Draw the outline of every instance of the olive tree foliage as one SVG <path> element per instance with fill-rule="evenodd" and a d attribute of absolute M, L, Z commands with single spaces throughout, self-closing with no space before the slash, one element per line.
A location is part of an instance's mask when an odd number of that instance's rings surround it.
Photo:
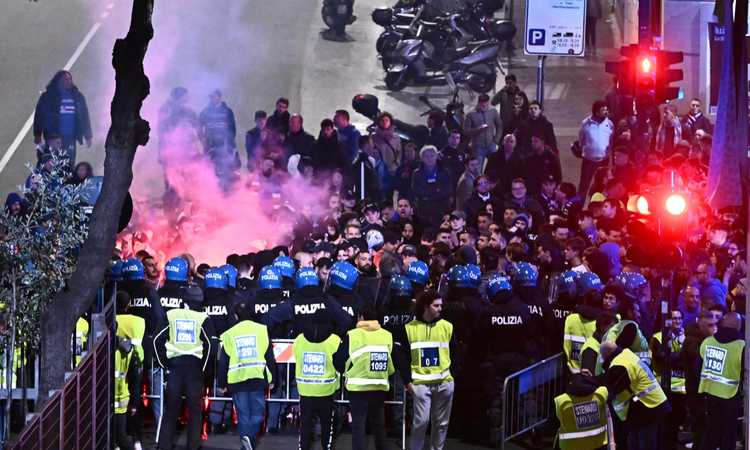
<path fill-rule="evenodd" d="M 26 164 L 31 173 L 29 181 L 19 189 L 26 201 L 25 212 L 20 215 L 12 215 L 5 209 L 0 216 L 0 310 L 6 326 L 0 335 L 4 349 L 10 344 L 11 333 L 15 332 L 15 346 L 37 351 L 40 347 L 41 323 L 42 315 L 57 293 L 64 288 L 66 281 L 76 269 L 77 251 L 86 238 L 86 206 L 83 195 L 84 185 L 64 184 L 70 175 L 67 162 L 62 153 L 53 152 L 51 160 L 44 166 Z"/>

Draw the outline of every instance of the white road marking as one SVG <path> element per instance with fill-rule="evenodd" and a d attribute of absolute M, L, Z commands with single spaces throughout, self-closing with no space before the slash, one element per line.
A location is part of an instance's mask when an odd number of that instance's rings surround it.
<path fill-rule="evenodd" d="M 0 161 L 0 174 L 4 170 L 11 158 L 19 147 L 31 128 L 34 117 L 34 111 L 30 115 L 13 141 L 8 148 Z M 101 22 L 96 22 L 89 31 L 64 66 L 62 70 L 70 70 L 101 26 Z"/>

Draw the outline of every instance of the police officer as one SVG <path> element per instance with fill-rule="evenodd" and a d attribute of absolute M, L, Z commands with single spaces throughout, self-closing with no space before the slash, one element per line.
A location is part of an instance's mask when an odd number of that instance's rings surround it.
<path fill-rule="evenodd" d="M 410 262 L 406 272 L 406 276 L 411 282 L 415 298 L 424 291 L 425 287 L 429 281 L 429 269 L 426 263 L 420 260 Z"/>
<path fill-rule="evenodd" d="M 329 276 L 329 284 L 326 292 L 338 302 L 351 318 L 351 323 L 350 328 L 355 326 L 361 311 L 365 306 L 365 301 L 354 289 L 360 276 L 357 270 L 351 263 L 344 261 L 333 263 Z"/>
<path fill-rule="evenodd" d="M 406 325 L 406 331 L 410 347 L 411 379 L 406 385 L 413 397 L 414 413 L 410 445 L 411 449 L 423 449 L 425 434 L 429 425 L 431 430 L 431 447 L 435 450 L 443 450 L 445 446 L 451 412 L 454 389 L 453 377 L 451 373 L 451 361 L 453 337 L 453 327 L 451 323 L 441 318 L 442 300 L 435 290 L 427 290 L 418 297 L 415 306 L 415 319 Z"/>
<path fill-rule="evenodd" d="M 679 356 L 685 339 L 685 333 L 682 324 L 682 312 L 674 309 L 671 313 L 671 325 L 668 331 L 668 339 L 666 343 L 669 347 L 669 354 L 665 351 L 662 330 L 652 336 L 650 343 L 650 348 L 652 355 L 653 367 L 655 375 L 666 391 L 672 406 L 672 413 L 663 434 L 664 436 L 663 449 L 676 449 L 679 426 L 684 422 L 686 415 L 686 379 L 685 368 Z M 668 390 L 663 378 L 666 368 L 666 361 L 669 361 L 669 369 L 670 377 Z"/>
<path fill-rule="evenodd" d="M 212 345 L 210 337 L 215 335 L 211 322 L 203 311 L 203 293 L 196 285 L 183 289 L 183 299 L 189 309 L 172 309 L 167 312 L 167 326 L 156 335 L 154 341 L 155 352 L 159 365 L 167 370 L 164 404 L 164 410 L 157 429 L 158 449 L 172 449 L 176 422 L 181 410 L 181 398 L 185 395 L 188 413 L 187 438 L 187 449 L 192 450 L 199 448 L 202 418 L 201 409 L 201 396 L 204 383 L 204 373 L 215 349 Z"/>
<path fill-rule="evenodd" d="M 706 430 L 703 435 L 701 450 L 714 450 L 718 447 L 722 450 L 735 449 L 737 434 L 736 420 L 740 413 L 742 396 L 738 394 L 742 376 L 743 356 L 745 349 L 745 343 L 740 333 L 742 318 L 736 313 L 729 313 L 723 318 L 715 335 L 705 338 L 700 347 L 701 369 L 698 392 L 706 394 Z"/>
<path fill-rule="evenodd" d="M 656 302 L 650 302 L 650 285 L 644 276 L 638 272 L 622 272 L 615 277 L 615 283 L 620 284 L 624 289 L 626 297 L 636 304 L 642 313 L 639 321 L 639 325 L 645 335 L 649 336 L 653 335 L 656 319 L 657 311 L 649 311 L 648 308 Z"/>
<path fill-rule="evenodd" d="M 127 434 L 127 420 L 129 411 L 135 412 L 140 399 L 138 395 L 140 386 L 140 378 L 139 374 L 144 354 L 142 346 L 146 325 L 143 318 L 128 313 L 128 305 L 132 299 L 125 291 L 119 291 L 116 296 L 117 307 L 116 324 L 117 347 L 114 357 L 115 376 L 114 391 L 114 418 L 115 438 L 118 446 L 123 450 L 135 448 Z"/>
<path fill-rule="evenodd" d="M 534 353 L 533 342 L 528 337 L 539 330 L 530 329 L 530 313 L 527 305 L 513 294 L 510 280 L 503 275 L 493 274 L 487 284 L 487 292 L 491 303 L 483 309 L 478 322 L 476 338 L 472 350 L 473 359 L 483 362 L 480 366 L 482 392 L 476 400 L 478 408 L 474 409 L 481 414 L 474 419 L 471 435 L 475 443 L 489 443 L 494 446 L 500 442 L 502 425 L 502 392 L 497 388 L 503 385 L 506 376 L 527 366 L 530 360 L 529 355 Z"/>
<path fill-rule="evenodd" d="M 601 344 L 601 353 L 603 360 L 605 383 L 611 399 L 612 407 L 618 419 L 626 425 L 628 436 L 628 450 L 651 450 L 659 448 L 659 427 L 665 417 L 671 410 L 670 405 L 665 394 L 648 365 L 643 361 L 628 348 L 618 347 L 615 342 L 606 341 Z"/>
<path fill-rule="evenodd" d="M 232 319 L 229 313 L 231 309 L 231 303 L 228 291 L 229 286 L 227 273 L 221 267 L 208 269 L 204 276 L 204 295 L 203 312 L 208 316 L 216 335 L 210 336 L 212 343 L 212 347 L 219 349 L 219 336 L 231 327 Z M 219 400 L 210 401 L 208 419 L 214 431 L 223 431 L 230 422 L 231 418 L 231 408 L 227 402 Z M 205 372 L 205 380 L 206 388 L 211 392 L 215 374 L 215 369 L 214 361 L 210 361 Z"/>
<path fill-rule="evenodd" d="M 527 306 L 529 310 L 529 326 L 536 331 L 530 334 L 529 339 L 535 342 L 529 355 L 535 360 L 541 359 L 552 347 L 551 343 L 553 330 L 552 312 L 548 302 L 538 287 L 538 269 L 528 262 L 519 262 L 511 272 L 511 280 L 514 292 Z"/>
<path fill-rule="evenodd" d="M 256 437 L 260 430 L 265 411 L 265 391 L 267 387 L 273 388 L 274 380 L 278 379 L 275 361 L 268 331 L 265 326 L 257 322 L 257 318 L 250 306 L 241 301 L 234 307 L 234 318 L 239 322 L 219 336 L 222 344 L 219 357 L 218 383 L 221 396 L 230 391 L 238 417 L 238 430 L 243 450 L 251 450 L 257 447 Z"/>
<path fill-rule="evenodd" d="M 606 409 L 607 405 L 608 392 L 606 387 L 600 386 L 591 378 L 577 374 L 572 376 L 566 392 L 554 398 L 556 413 L 560 426 L 557 438 L 561 450 L 603 450 L 608 442 Z"/>
<path fill-rule="evenodd" d="M 291 297 L 291 293 L 295 288 L 295 265 L 294 260 L 286 256 L 278 256 L 273 261 L 273 266 L 280 270 L 282 277 L 282 291 L 287 299 Z"/>
<path fill-rule="evenodd" d="M 299 450 L 310 450 L 313 438 L 314 418 L 319 419 L 321 434 L 321 445 L 324 450 L 330 450 L 333 445 L 333 430 L 335 406 L 334 396 L 340 385 L 339 374 L 334 367 L 333 356 L 338 350 L 342 339 L 333 332 L 330 319 L 323 308 L 305 318 L 310 322 L 295 339 L 293 346 L 295 361 L 295 376 L 300 398 L 300 427 Z M 310 282 L 307 270 L 315 272 L 308 268 L 304 268 L 299 271 L 297 278 L 301 280 L 298 285 Z"/>
<path fill-rule="evenodd" d="M 562 352 L 563 335 L 565 321 L 570 314 L 574 312 L 577 300 L 577 286 L 576 281 L 578 274 L 573 271 L 566 271 L 558 275 L 555 280 L 554 289 L 550 289 L 554 292 L 551 305 L 552 321 L 554 328 L 554 334 L 551 338 L 551 349 L 553 353 L 557 353 Z"/>
<path fill-rule="evenodd" d="M 380 315 L 380 322 L 383 328 L 391 333 L 394 345 L 393 353 L 394 359 L 399 358 L 408 362 L 409 354 L 409 346 L 406 334 L 405 325 L 414 318 L 413 309 L 414 305 L 412 285 L 408 278 L 402 275 L 394 274 L 391 278 L 386 302 L 383 306 Z M 404 419 L 402 407 L 398 406 L 388 413 L 392 420 L 392 427 L 389 431 L 389 435 L 396 437 L 401 437 L 401 427 Z M 406 401 L 404 394 L 404 377 L 393 377 L 392 385 L 393 393 L 392 398 L 397 401 Z"/>
<path fill-rule="evenodd" d="M 227 278 L 227 284 L 228 282 L 227 290 L 232 297 L 237 289 L 238 272 L 236 267 L 230 264 L 226 264 L 218 268 L 223 272 Z"/>
<path fill-rule="evenodd" d="M 575 312 L 569 315 L 565 320 L 563 338 L 563 349 L 569 371 L 574 374 L 579 373 L 581 368 L 581 350 L 588 337 L 592 336 L 596 328 L 596 320 L 601 311 L 600 297 L 590 295 L 586 296 L 589 292 L 604 289 L 600 280 L 595 274 L 589 272 L 578 275 L 577 282 L 577 290 L 583 297 L 582 303 L 576 307 Z"/>
<path fill-rule="evenodd" d="M 322 292 L 319 279 L 313 268 L 309 267 L 303 267 L 297 273 L 295 279 L 295 291 L 291 301 L 285 302 L 272 309 L 261 321 L 271 329 L 278 325 L 291 322 L 293 331 L 295 335 L 303 332 L 306 327 L 310 325 L 312 318 L 321 310 L 321 316 L 318 320 L 325 319 L 335 332 L 342 335 L 350 328 L 351 318 L 335 300 Z"/>
<path fill-rule="evenodd" d="M 165 266 L 165 280 L 164 284 L 158 291 L 161 305 L 165 315 L 171 310 L 186 307 L 184 299 L 185 290 L 188 286 L 189 274 L 189 268 L 187 260 L 182 257 L 176 257 L 169 260 Z"/>
<path fill-rule="evenodd" d="M 393 352 L 393 338 L 390 332 L 381 327 L 377 319 L 377 314 L 373 308 L 367 307 L 362 310 L 355 328 L 348 332 L 334 358 L 334 364 L 339 372 L 343 373 L 346 379 L 345 384 L 351 406 L 352 420 L 352 449 L 363 450 L 365 446 L 365 429 L 368 422 L 375 438 L 375 450 L 382 450 L 386 449 L 385 403 L 390 386 L 389 376 L 396 372 Z"/>
<path fill-rule="evenodd" d="M 152 385 L 161 384 L 161 372 L 153 373 L 153 336 L 166 325 L 166 317 L 157 293 L 153 287 L 145 278 L 145 272 L 143 264 L 136 258 L 131 258 L 124 262 L 122 267 L 123 281 L 118 284 L 118 288 L 128 293 L 130 297 L 127 313 L 144 319 L 146 328 L 142 347 L 144 352 L 143 359 L 143 367 L 145 371 L 144 381 L 148 378 L 152 378 Z M 129 433 L 136 438 L 136 443 L 142 442 L 142 423 L 145 412 L 143 403 L 139 401 L 133 401 L 137 405 L 138 411 L 129 418 Z M 159 417 L 161 413 L 161 399 L 154 399 L 151 403 L 155 417 Z M 144 383 L 138 382 L 139 386 Z"/>

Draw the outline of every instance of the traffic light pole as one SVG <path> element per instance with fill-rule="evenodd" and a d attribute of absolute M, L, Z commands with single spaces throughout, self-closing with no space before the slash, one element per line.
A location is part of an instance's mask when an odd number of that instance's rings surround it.
<path fill-rule="evenodd" d="M 539 55 L 537 63 L 537 75 L 536 98 L 537 100 L 543 107 L 544 103 L 544 68 L 546 57 L 546 55 Z"/>

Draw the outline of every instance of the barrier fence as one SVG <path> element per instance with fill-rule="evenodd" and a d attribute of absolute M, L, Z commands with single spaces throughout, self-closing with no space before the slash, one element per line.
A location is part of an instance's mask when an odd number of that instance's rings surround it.
<path fill-rule="evenodd" d="M 295 362 L 292 350 L 293 340 L 289 339 L 272 339 L 273 350 L 276 362 L 284 372 L 283 381 L 279 387 L 283 395 L 279 396 L 278 392 L 266 398 L 266 403 L 299 404 L 299 397 L 295 387 L 293 372 Z M 394 392 L 394 399 L 385 401 L 386 405 L 399 406 L 401 410 L 401 449 L 406 450 L 406 395 L 405 390 L 400 384 L 392 383 L 391 387 Z M 146 397 L 152 400 L 162 400 L 164 393 L 164 382 L 155 384 L 151 383 L 149 387 L 150 391 Z M 152 379 L 159 379 L 164 380 L 162 369 L 151 366 Z M 222 401 L 231 402 L 233 397 L 212 395 L 205 398 L 210 401 Z M 350 404 L 345 395 L 345 390 L 343 386 L 335 403 L 340 404 Z M 218 388 L 215 376 L 211 392 L 216 393 Z M 400 390 L 402 400 L 398 400 L 396 394 L 398 388 Z M 159 406 L 158 410 L 163 414 L 163 408 Z M 157 441 L 159 432 L 157 429 Z"/>
<path fill-rule="evenodd" d="M 502 428 L 501 435 L 501 449 L 505 448 L 505 444 L 512 439 L 546 423 L 555 413 L 553 399 L 564 392 L 565 386 L 565 365 L 563 355 L 559 353 L 512 374 L 506 377 L 503 387 Z"/>

